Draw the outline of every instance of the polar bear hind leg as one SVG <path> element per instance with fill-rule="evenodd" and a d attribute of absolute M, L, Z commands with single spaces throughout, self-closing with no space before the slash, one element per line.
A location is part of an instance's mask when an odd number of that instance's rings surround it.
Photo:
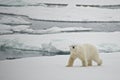
<path fill-rule="evenodd" d="M 97 63 L 98 66 L 101 66 L 102 62 L 102 61 L 99 57 L 95 57 L 93 60 Z"/>

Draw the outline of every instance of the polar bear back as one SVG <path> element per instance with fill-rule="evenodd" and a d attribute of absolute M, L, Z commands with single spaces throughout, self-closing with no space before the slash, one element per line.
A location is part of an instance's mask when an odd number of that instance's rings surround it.
<path fill-rule="evenodd" d="M 89 44 L 81 44 L 83 45 L 78 45 L 76 46 L 77 50 L 76 48 L 76 54 L 78 55 L 85 55 L 87 59 L 91 59 L 95 57 L 96 56 L 98 56 L 98 52 L 97 48 L 93 45 Z M 81 57 L 82 57 L 83 56 L 81 56 Z"/>

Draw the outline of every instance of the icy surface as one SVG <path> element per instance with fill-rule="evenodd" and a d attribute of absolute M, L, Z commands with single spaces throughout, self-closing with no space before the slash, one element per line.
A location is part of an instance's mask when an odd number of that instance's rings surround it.
<path fill-rule="evenodd" d="M 11 27 L 12 26 L 4 25 L 0 24 L 0 35 L 5 34 L 12 34 L 13 32 L 14 31 L 10 31 Z"/>
<path fill-rule="evenodd" d="M 69 58 L 69 56 L 61 56 L 45 57 L 41 57 L 27 58 L 23 59 L 13 60 L 0 61 L 0 79 L 3 80 L 10 80 L 8 79 L 15 80 L 72 80 L 76 79 L 91 80 L 100 80 L 98 79 L 105 80 L 119 80 L 120 78 L 119 73 L 120 75 L 120 69 L 119 71 L 120 65 L 120 53 L 112 53 L 110 54 L 100 54 L 101 59 L 102 57 L 103 62 L 102 66 L 97 66 L 94 62 L 92 67 L 81 67 L 82 64 L 81 63 L 78 58 L 77 60 L 76 60 L 73 67 L 65 67 Z"/>
<path fill-rule="evenodd" d="M 56 21 L 120 21 L 120 9 L 117 9 L 118 6 L 119 8 L 120 0 L 115 0 L 117 1 L 111 0 L 76 0 L 72 1 L 66 0 L 43 0 L 45 1 L 41 0 L 0 0 L 0 4 L 3 5 L 11 5 L 11 8 L 10 6 L 6 7 L 7 6 L 1 6 L 0 9 L 0 13 L 14 14 L 27 16 L 31 19 L 47 20 Z M 114 8 L 116 5 L 116 9 L 108 9 L 98 8 L 87 6 L 79 7 L 75 6 L 78 4 L 79 5 L 93 5 L 102 6 L 102 5 L 111 6 L 111 4 Z M 45 3 L 50 4 L 68 4 L 68 6 L 59 8 L 57 7 L 52 8 L 48 6 L 49 7 L 42 7 L 45 6 Z M 2 21 L 6 20 L 5 17 Z M 17 7 L 13 5 L 18 5 Z"/>
<path fill-rule="evenodd" d="M 12 16 L 1 16 L 0 19 L 0 23 L 5 24 L 12 24 L 10 25 L 14 24 L 12 25 L 17 24 L 31 24 L 31 23 L 25 20 L 21 17 L 17 16 L 16 17 Z"/>
<path fill-rule="evenodd" d="M 26 33 L 32 29 L 30 29 L 28 28 L 31 26 L 24 25 L 12 26 L 1 24 L 0 25 L 0 32 L 1 36 L 3 34 L 16 33 L 14 32 L 21 33 Z M 33 31 L 34 30 L 32 30 L 32 31 Z"/>
<path fill-rule="evenodd" d="M 24 1 L 25 0 L 0 0 L 0 5 L 27 5 L 26 1 L 25 3 Z"/>
<path fill-rule="evenodd" d="M 65 3 L 70 4 L 77 4 L 75 3 L 79 4 L 77 3 L 82 4 L 86 4 L 95 5 L 93 4 L 102 5 L 112 5 L 110 4 L 114 5 L 112 4 L 116 5 L 114 4 L 120 4 L 120 1 L 118 0 L 113 1 L 115 0 L 0 0 L 0 3 L 6 5 L 4 4 L 9 5 L 26 5 L 31 4 L 44 3 L 52 3 L 61 4 Z"/>
<path fill-rule="evenodd" d="M 12 26 L 0 24 L 0 34 L 4 34 L 9 32 L 18 33 L 22 33 L 35 34 L 46 34 L 55 33 L 68 32 L 78 32 L 89 31 L 93 30 L 90 28 L 76 27 L 72 27 L 64 28 L 54 27 L 42 30 L 34 30 L 29 27 L 31 26 L 24 25 Z"/>
<path fill-rule="evenodd" d="M 59 8 L 49 8 L 37 7 L 31 6 L 33 7 L 28 6 L 30 7 L 16 7 L 18 8 L 14 7 L 0 7 L 0 12 L 3 13 L 8 13 L 12 14 L 25 15 L 33 19 L 47 20 L 50 21 L 48 20 L 55 21 L 120 21 L 120 10 L 118 9 L 103 9 L 97 8 L 85 7 L 87 8 L 81 7 L 75 7 L 71 6 L 73 7 Z"/>
<path fill-rule="evenodd" d="M 57 27 L 51 27 L 53 28 L 49 28 L 44 30 L 33 30 L 32 32 L 32 29 L 30 33 L 30 31 L 27 33 L 38 34 L 46 34 L 55 33 L 68 32 L 78 32 L 87 31 L 91 31 L 93 29 L 89 28 L 77 27 L 69 27 L 65 28 L 67 27 L 63 28 Z M 26 30 L 26 32 L 27 32 L 27 31 Z"/>
<path fill-rule="evenodd" d="M 4 30 L 0 30 L 0 35 L 9 34 L 13 34 L 13 31 Z"/>
<path fill-rule="evenodd" d="M 49 29 L 46 30 L 49 31 L 53 32 L 51 31 L 56 32 L 68 32 L 77 31 L 81 31 L 88 30 L 88 31 L 93 29 L 89 28 L 85 28 L 81 27 L 73 27 L 61 28 L 57 27 L 53 27 Z"/>
<path fill-rule="evenodd" d="M 120 32 L 112 32 L 108 33 L 98 32 L 87 32 L 89 33 L 85 32 L 83 33 L 77 32 L 79 33 L 63 33 L 55 34 L 39 35 L 31 35 L 23 34 L 7 35 L 1 35 L 0 38 L 0 45 L 6 47 L 21 49 L 28 50 L 35 50 L 42 51 L 40 50 L 44 51 L 53 52 L 53 51 L 55 52 L 64 51 L 62 52 L 66 51 L 69 51 L 69 46 L 75 44 L 89 43 L 94 45 L 97 46 L 101 53 L 102 52 L 108 52 L 106 53 L 113 52 L 120 52 Z"/>
<path fill-rule="evenodd" d="M 11 28 L 11 26 L 7 25 L 0 24 L 0 30 L 10 30 Z"/>
<path fill-rule="evenodd" d="M 16 26 L 11 28 L 11 30 L 17 32 L 21 32 L 26 30 L 31 26 L 21 25 L 20 26 Z"/>

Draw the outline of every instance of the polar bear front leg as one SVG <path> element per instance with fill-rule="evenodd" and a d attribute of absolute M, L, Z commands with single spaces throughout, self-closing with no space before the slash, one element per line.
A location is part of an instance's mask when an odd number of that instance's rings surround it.
<path fill-rule="evenodd" d="M 88 66 L 92 66 L 92 60 L 88 60 Z"/>
<path fill-rule="evenodd" d="M 82 65 L 83 67 L 87 67 L 88 66 L 88 62 L 87 59 L 83 59 L 85 60 L 82 60 Z"/>
<path fill-rule="evenodd" d="M 72 56 L 74 55 L 70 55 L 70 57 L 67 65 L 65 66 L 68 67 L 72 67 L 75 59 L 77 58 Z"/>
<path fill-rule="evenodd" d="M 79 56 L 79 58 L 82 62 L 82 66 L 85 67 L 89 66 L 88 65 L 88 61 L 85 54 L 81 53 Z"/>

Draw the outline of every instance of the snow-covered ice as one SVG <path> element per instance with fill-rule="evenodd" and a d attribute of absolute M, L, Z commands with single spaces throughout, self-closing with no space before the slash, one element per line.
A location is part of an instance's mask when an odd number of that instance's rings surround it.
<path fill-rule="evenodd" d="M 54 34 L 38 35 L 21 34 L 5 35 L 1 35 L 0 38 L 0 45 L 5 45 L 7 47 L 15 48 L 19 49 L 30 50 L 43 50 L 43 44 L 48 46 L 50 47 L 46 47 L 47 51 L 49 52 L 54 51 L 53 48 L 59 51 L 69 51 L 69 45 L 75 44 L 90 43 L 96 45 L 101 52 L 120 52 L 120 32 L 108 32 L 110 33 L 102 32 L 82 32 L 84 33 L 80 32 L 75 32 L 71 33 L 58 33 Z"/>
<path fill-rule="evenodd" d="M 11 27 L 12 26 L 0 24 L 0 35 L 5 34 L 12 34 L 13 32 L 14 31 L 10 31 Z"/>
<path fill-rule="evenodd" d="M 12 26 L 1 24 L 0 25 L 0 35 L 4 34 L 8 34 L 15 33 L 15 32 L 20 33 L 25 32 L 26 33 L 30 31 L 31 29 L 28 28 L 31 26 L 24 25 Z M 33 30 L 32 29 L 32 31 L 33 31 Z"/>
<path fill-rule="evenodd" d="M 19 26 L 12 27 L 11 30 L 15 32 L 19 32 L 19 33 L 23 31 L 23 32 L 27 30 L 27 28 L 28 30 L 30 26 L 23 25 L 19 25 Z"/>
<path fill-rule="evenodd" d="M 95 4 L 100 5 L 116 5 L 120 3 L 120 1 L 118 0 L 113 1 L 115 0 L 8 0 L 10 1 L 6 0 L 0 0 L 0 4 L 9 5 L 27 5 L 32 4 L 30 5 L 34 4 L 32 5 L 39 3 L 52 3 L 56 4 L 54 3 L 59 4 L 64 4 L 62 3 L 71 4 L 77 4 L 75 3 L 79 4 L 77 3 L 82 4 L 97 5 Z"/>
<path fill-rule="evenodd" d="M 46 34 L 55 33 L 68 32 L 80 32 L 91 31 L 93 29 L 89 28 L 77 27 L 67 27 L 63 28 L 57 27 L 54 27 L 50 28 L 42 30 L 31 30 L 31 33 L 29 30 L 28 33 L 35 34 Z M 27 30 L 26 31 L 27 33 Z"/>
<path fill-rule="evenodd" d="M 24 25 L 27 24 L 32 24 L 28 21 L 24 20 L 23 16 L 24 17 L 26 16 L 31 20 L 35 20 L 58 21 L 63 21 L 61 22 L 68 21 L 79 21 L 108 21 L 106 22 L 120 21 L 120 8 L 116 9 L 98 8 L 88 6 L 86 7 L 78 7 L 76 6 L 77 4 L 82 5 L 104 5 L 111 6 L 109 5 L 115 6 L 120 4 L 120 0 L 71 0 L 73 1 L 67 0 L 0 0 L 0 55 L 0 60 L 4 61 L 0 61 L 0 80 L 55 80 L 73 80 L 77 79 L 88 80 L 119 80 L 120 78 L 120 69 L 119 71 L 120 65 L 120 32 L 81 32 L 84 31 L 89 31 L 93 30 L 91 28 L 75 27 L 68 27 L 61 26 L 65 28 L 54 27 L 41 30 L 34 30 L 28 25 Z M 103 61 L 103 65 L 102 66 L 98 66 L 94 63 L 95 64 L 91 67 L 81 67 L 81 62 L 77 59 L 75 62 L 74 66 L 70 68 L 66 67 L 65 67 L 67 63 L 69 56 L 67 55 L 46 56 L 29 58 L 16 59 L 17 58 L 26 57 L 35 55 L 39 56 L 43 53 L 47 54 L 51 53 L 55 54 L 64 52 L 64 54 L 69 53 L 69 46 L 75 44 L 81 44 L 83 43 L 89 43 L 95 45 L 99 49 L 99 53 Z M 46 7 L 45 3 L 56 4 L 68 4 L 67 6 L 63 7 L 50 7 L 48 6 Z M 5 60 L 6 59 L 14 59 L 16 60 Z M 18 51 L 16 54 L 14 50 Z M 5 55 L 4 52 L 8 52 Z M 35 50 L 37 54 L 34 53 Z M 10 25 L 14 25 L 15 26 L 10 26 Z"/>
<path fill-rule="evenodd" d="M 80 32 L 90 31 L 93 29 L 89 28 L 77 27 L 66 27 L 64 28 L 54 27 L 46 29 L 37 30 L 33 30 L 32 28 L 29 27 L 31 26 L 25 25 L 12 26 L 0 24 L 0 34 L 5 34 L 9 32 L 16 33 L 22 33 L 35 34 L 47 34 L 56 33 L 69 32 L 77 32 L 75 31 Z"/>
<path fill-rule="evenodd" d="M 61 4 L 65 3 L 69 5 L 68 6 L 63 8 L 63 7 L 60 8 L 56 7 L 52 8 L 48 7 L 36 6 L 22 6 L 24 7 L 19 6 L 15 7 L 16 6 L 9 7 L 1 6 L 0 9 L 0 13 L 20 15 L 28 16 L 31 19 L 47 20 L 56 21 L 120 21 L 120 9 L 111 9 L 97 8 L 88 6 L 86 7 L 79 7 L 75 6 L 76 4 L 85 5 L 114 5 L 112 6 L 117 5 L 119 6 L 120 1 L 119 0 L 113 1 L 115 0 L 77 0 L 73 1 L 65 0 L 64 1 L 58 0 L 43 0 L 45 1 L 41 0 L 12 0 L 6 1 L 8 0 L 0 0 L 0 4 L 7 5 L 30 5 L 28 4 L 32 5 L 36 4 L 38 5 L 43 3 L 44 6 L 44 3 L 57 4 Z M 10 19 L 8 18 L 3 18 L 3 23 L 6 19 Z M 20 19 L 21 21 L 21 18 Z"/>
<path fill-rule="evenodd" d="M 0 24 L 0 30 L 10 30 L 11 28 L 11 26 L 7 25 Z"/>
<path fill-rule="evenodd" d="M 66 55 L 61 56 L 43 57 L 26 58 L 22 59 L 10 60 L 0 61 L 0 79 L 3 80 L 73 80 L 77 79 L 88 80 L 100 80 L 98 79 L 105 80 L 119 80 L 120 78 L 119 73 L 120 75 L 120 69 L 119 71 L 120 65 L 120 53 L 114 53 L 106 54 L 102 53 L 100 55 L 103 61 L 103 65 L 101 66 L 96 66 L 95 62 L 92 67 L 81 67 L 81 62 L 77 59 L 73 67 L 65 67 L 67 63 L 69 56 L 64 56 Z"/>
<path fill-rule="evenodd" d="M 46 8 L 40 7 L 31 6 L 27 7 L 0 7 L 0 13 L 5 13 L 12 14 L 23 15 L 27 16 L 32 19 L 46 20 L 59 21 L 120 21 L 120 10 L 118 9 L 104 9 L 96 8 L 86 7 L 88 8 L 82 7 L 74 7 L 58 8 Z"/>
<path fill-rule="evenodd" d="M 9 34 L 13 34 L 13 31 L 3 30 L 1 32 L 0 30 L 0 35 Z"/>
<path fill-rule="evenodd" d="M 0 5 L 26 5 L 30 2 L 26 2 L 23 0 L 0 0 Z"/>
<path fill-rule="evenodd" d="M 63 28 L 57 27 L 53 27 L 49 29 L 47 29 L 47 31 L 60 32 L 67 32 L 80 31 L 88 31 L 93 30 L 91 28 L 87 28 L 79 27 L 67 27 Z"/>
<path fill-rule="evenodd" d="M 18 25 L 19 24 L 24 25 L 28 24 L 27 25 L 31 24 L 31 23 L 23 19 L 23 18 L 19 16 L 13 17 L 15 16 L 1 16 L 0 19 L 0 23 L 3 24 L 12 24 L 10 25 L 14 24 L 12 25 L 17 24 Z"/>

